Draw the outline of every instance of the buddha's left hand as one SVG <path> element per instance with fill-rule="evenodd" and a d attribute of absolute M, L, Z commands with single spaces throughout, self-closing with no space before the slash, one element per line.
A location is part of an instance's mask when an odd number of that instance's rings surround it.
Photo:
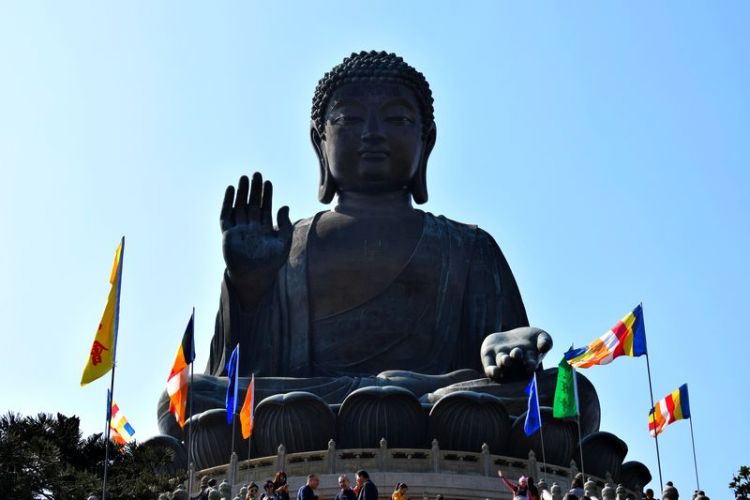
<path fill-rule="evenodd" d="M 521 327 L 509 331 L 494 333 L 486 337 L 481 346 L 482 363 L 487 377 L 496 381 L 526 378 L 541 365 L 542 360 L 547 352 L 551 349 L 553 344 L 551 336 L 546 332 L 540 329 L 532 327 Z"/>

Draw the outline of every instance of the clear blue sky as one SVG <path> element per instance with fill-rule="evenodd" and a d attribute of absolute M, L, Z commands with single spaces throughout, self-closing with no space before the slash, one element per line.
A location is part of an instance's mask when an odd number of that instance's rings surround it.
<path fill-rule="evenodd" d="M 80 415 L 85 432 L 102 431 L 107 380 L 79 388 L 80 375 L 105 300 L 113 251 L 122 233 L 127 236 L 116 391 L 116 399 L 142 439 L 156 433 L 155 408 L 192 306 L 197 307 L 197 366 L 205 367 L 223 268 L 218 217 L 224 187 L 257 168 L 275 182 L 276 202 L 290 204 L 293 219 L 321 210 L 316 198 L 317 168 L 308 137 L 310 98 L 319 77 L 351 51 L 374 48 L 395 51 L 427 75 L 435 94 L 438 141 L 429 168 L 430 211 L 486 228 L 497 239 L 515 272 L 533 325 L 547 329 L 556 341 L 548 363 L 555 363 L 569 344 L 587 344 L 643 300 L 656 397 L 689 383 L 702 485 L 713 498 L 728 498 L 727 484 L 736 468 L 750 461 L 747 318 L 750 193 L 750 5 L 746 2 L 579 2 L 575 3 L 447 2 L 193 2 L 62 3 L 18 1 L 0 6 L 0 332 L 4 355 L 0 368 L 0 411 L 56 411 Z M 645 428 L 649 402 L 645 359 L 623 359 L 585 372 L 596 384 L 603 407 L 602 429 L 616 433 L 629 443 L 629 458 L 646 462 L 657 478 L 655 450 Z M 670 426 L 660 440 L 665 480 L 674 480 L 686 496 L 694 489 L 688 422 Z"/>

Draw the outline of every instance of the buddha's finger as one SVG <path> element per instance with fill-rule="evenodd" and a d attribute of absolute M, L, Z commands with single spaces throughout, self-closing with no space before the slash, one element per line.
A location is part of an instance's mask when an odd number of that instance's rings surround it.
<path fill-rule="evenodd" d="M 273 228 L 272 211 L 273 187 L 271 181 L 265 181 L 263 185 L 262 198 L 260 208 L 260 212 L 261 224 L 264 228 L 269 229 Z"/>
<path fill-rule="evenodd" d="M 537 338 L 537 348 L 538 352 L 543 353 L 550 351 L 553 345 L 553 341 L 551 336 L 547 332 L 541 331 Z"/>
<path fill-rule="evenodd" d="M 521 348 L 517 347 L 514 347 L 510 352 L 510 357 L 515 361 L 522 361 L 524 356 L 523 357 L 523 352 Z"/>
<path fill-rule="evenodd" d="M 281 234 L 286 238 L 290 239 L 293 231 L 293 227 L 289 217 L 289 206 L 282 206 L 279 210 L 277 214 L 277 218 L 278 228 Z"/>
<path fill-rule="evenodd" d="M 497 366 L 503 369 L 507 369 L 511 367 L 513 360 L 507 353 L 502 352 L 497 354 L 496 358 L 496 362 Z"/>
<path fill-rule="evenodd" d="M 234 187 L 230 185 L 226 189 L 221 211 L 220 216 L 220 222 L 222 231 L 225 231 L 232 227 L 234 222 L 232 219 L 232 206 L 234 198 L 235 192 Z"/>
<path fill-rule="evenodd" d="M 539 357 L 537 353 L 531 350 L 527 350 L 525 354 L 525 363 L 527 370 L 531 372 L 535 370 L 538 365 L 539 361 Z"/>
<path fill-rule="evenodd" d="M 256 171 L 253 175 L 250 191 L 248 206 L 248 215 L 249 221 L 260 221 L 260 211 L 262 195 L 263 183 L 262 175 Z"/>
<path fill-rule="evenodd" d="M 235 224 L 245 224 L 247 221 L 247 215 L 246 211 L 247 207 L 247 200 L 249 185 L 249 181 L 248 177 L 243 175 L 239 181 L 235 199 L 234 212 Z"/>

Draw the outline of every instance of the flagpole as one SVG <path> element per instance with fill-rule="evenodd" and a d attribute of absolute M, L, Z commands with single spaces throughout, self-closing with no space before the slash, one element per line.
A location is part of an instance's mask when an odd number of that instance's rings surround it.
<path fill-rule="evenodd" d="M 537 407 L 539 410 L 539 425 L 540 435 L 542 447 L 542 456 L 544 467 L 543 476 L 546 483 L 546 460 L 544 440 L 543 433 L 543 428 L 541 414 L 541 409 L 539 405 L 538 388 L 536 376 L 536 372 L 534 372 L 534 379 L 536 403 Z"/>
<path fill-rule="evenodd" d="M 577 373 L 575 367 L 571 367 L 572 369 L 574 389 L 574 394 L 576 406 L 576 418 L 578 434 L 578 439 L 580 458 L 581 473 L 585 476 L 585 472 L 583 456 L 582 443 L 582 434 L 580 422 L 580 405 L 578 396 L 577 377 Z"/>
<path fill-rule="evenodd" d="M 700 490 L 700 486 L 698 474 L 697 458 L 696 457 L 694 437 L 693 430 L 692 417 L 692 413 L 689 419 L 690 421 L 690 426 L 692 446 L 693 453 L 694 459 L 695 474 L 696 478 L 697 490 Z"/>
<path fill-rule="evenodd" d="M 193 432 L 191 419 L 193 414 L 193 371 L 194 360 L 191 360 L 190 367 L 190 380 L 188 386 L 189 403 L 188 418 L 188 479 L 188 497 L 192 499 L 192 486 L 194 478 L 192 444 L 192 436 Z M 193 340 L 194 338 L 195 326 L 194 321 L 195 307 L 193 307 L 191 318 L 193 325 Z M 193 356 L 194 352 L 190 354 Z"/>
<path fill-rule="evenodd" d="M 120 251 L 117 275 L 117 288 L 115 309 L 114 316 L 114 334 L 112 366 L 107 415 L 110 417 L 106 423 L 105 436 L 105 456 L 102 491 L 102 500 L 106 500 L 109 456 L 109 452 L 111 409 L 111 403 L 114 399 L 114 388 L 116 361 L 117 342 L 119 326 L 119 319 L 120 299 L 122 284 L 122 271 L 124 262 L 125 242 L 125 236 L 121 237 Z"/>
<path fill-rule="evenodd" d="M 658 433 L 655 429 L 654 436 L 657 455 L 657 460 L 659 476 L 660 484 L 660 490 L 663 491 L 663 487 L 662 472 L 661 468 L 659 448 L 658 441 Z M 647 351 L 645 355 L 646 357 L 648 378 L 651 403 L 651 408 L 654 409 L 654 398 L 653 394 L 651 372 L 650 368 L 649 355 Z"/>

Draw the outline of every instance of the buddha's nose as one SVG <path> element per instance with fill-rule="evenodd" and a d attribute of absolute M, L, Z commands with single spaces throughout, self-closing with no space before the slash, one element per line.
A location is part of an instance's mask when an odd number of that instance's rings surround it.
<path fill-rule="evenodd" d="M 382 134 L 381 125 L 378 117 L 376 113 L 370 113 L 368 116 L 362 131 L 362 140 L 367 143 L 376 143 L 384 140 L 384 136 Z"/>

